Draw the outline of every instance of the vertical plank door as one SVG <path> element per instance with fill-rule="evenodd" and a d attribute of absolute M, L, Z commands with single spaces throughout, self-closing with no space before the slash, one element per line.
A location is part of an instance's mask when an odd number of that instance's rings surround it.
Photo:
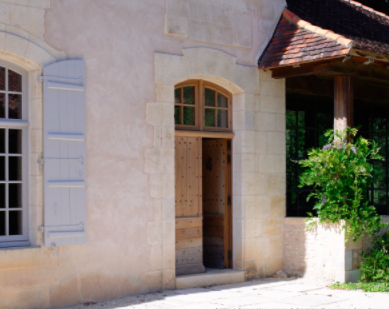
<path fill-rule="evenodd" d="M 229 221 L 228 216 L 229 212 L 228 208 L 229 196 L 229 179 L 228 156 L 227 145 L 228 141 L 224 139 L 203 139 L 203 161 L 202 165 L 203 171 L 203 208 L 204 222 L 203 220 L 204 263 L 205 267 L 216 268 L 226 268 L 230 267 L 229 248 Z"/>
<path fill-rule="evenodd" d="M 205 269 L 203 264 L 202 213 L 202 138 L 198 137 L 176 137 L 175 142 L 175 194 L 176 216 L 176 276 L 205 272 Z"/>

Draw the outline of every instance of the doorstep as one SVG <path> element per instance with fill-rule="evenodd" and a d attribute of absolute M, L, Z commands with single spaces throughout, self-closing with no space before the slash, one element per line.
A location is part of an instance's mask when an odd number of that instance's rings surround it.
<path fill-rule="evenodd" d="M 206 287 L 218 285 L 237 283 L 245 282 L 245 270 L 221 269 L 214 269 L 206 268 L 205 273 L 196 274 L 190 275 L 185 275 L 176 277 L 176 289 L 184 289 L 200 287 Z"/>

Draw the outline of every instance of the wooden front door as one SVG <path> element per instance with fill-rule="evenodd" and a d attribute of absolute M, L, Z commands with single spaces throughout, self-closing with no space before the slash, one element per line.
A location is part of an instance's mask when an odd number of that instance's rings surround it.
<path fill-rule="evenodd" d="M 203 139 L 203 160 L 202 164 L 203 184 L 203 233 L 204 263 L 205 267 L 216 268 L 227 268 L 231 267 L 231 237 L 230 233 L 231 203 L 230 191 L 231 183 L 230 181 L 231 177 L 230 164 L 231 160 L 230 147 L 230 141 L 225 139 Z"/>
<path fill-rule="evenodd" d="M 205 272 L 203 262 L 203 247 L 202 196 L 202 138 L 198 137 L 177 137 L 175 140 L 175 194 L 176 216 L 176 276 Z"/>

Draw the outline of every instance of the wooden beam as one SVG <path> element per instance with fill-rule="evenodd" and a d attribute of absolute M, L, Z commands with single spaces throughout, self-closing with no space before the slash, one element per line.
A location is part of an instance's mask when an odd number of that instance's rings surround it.
<path fill-rule="evenodd" d="M 193 137 L 212 138 L 229 139 L 233 139 L 235 135 L 233 132 L 227 132 L 219 131 L 221 132 L 201 131 L 191 131 L 179 130 L 175 130 L 175 136 L 178 137 Z"/>
<path fill-rule="evenodd" d="M 344 130 L 347 126 L 352 128 L 353 124 L 353 117 L 354 101 L 353 78 L 350 76 L 342 75 L 334 77 L 334 129 L 340 131 Z"/>

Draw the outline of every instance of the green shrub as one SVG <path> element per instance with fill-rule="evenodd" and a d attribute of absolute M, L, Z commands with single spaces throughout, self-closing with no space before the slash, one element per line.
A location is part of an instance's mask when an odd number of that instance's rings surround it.
<path fill-rule="evenodd" d="M 362 253 L 362 262 L 360 267 L 361 273 L 361 280 L 364 282 L 384 282 L 388 283 L 389 281 L 389 232 L 387 232 L 381 237 L 377 237 L 373 240 L 373 244 L 367 252 Z"/>
<path fill-rule="evenodd" d="M 366 194 L 368 186 L 371 182 L 373 167 L 370 160 L 383 160 L 379 153 L 379 149 L 374 141 L 370 142 L 362 137 L 356 139 L 357 129 L 348 128 L 342 132 L 328 131 L 325 135 L 329 140 L 327 145 L 321 149 L 314 149 L 309 152 L 307 159 L 299 161 L 304 170 L 300 177 L 300 187 L 309 186 L 313 190 L 307 199 L 314 198 L 315 202 L 314 208 L 317 212 L 320 223 L 338 223 L 344 220 L 347 226 L 346 239 L 352 236 L 354 241 L 366 233 L 374 237 L 386 225 L 382 223 L 381 217 L 377 213 L 374 206 L 369 205 Z"/>

